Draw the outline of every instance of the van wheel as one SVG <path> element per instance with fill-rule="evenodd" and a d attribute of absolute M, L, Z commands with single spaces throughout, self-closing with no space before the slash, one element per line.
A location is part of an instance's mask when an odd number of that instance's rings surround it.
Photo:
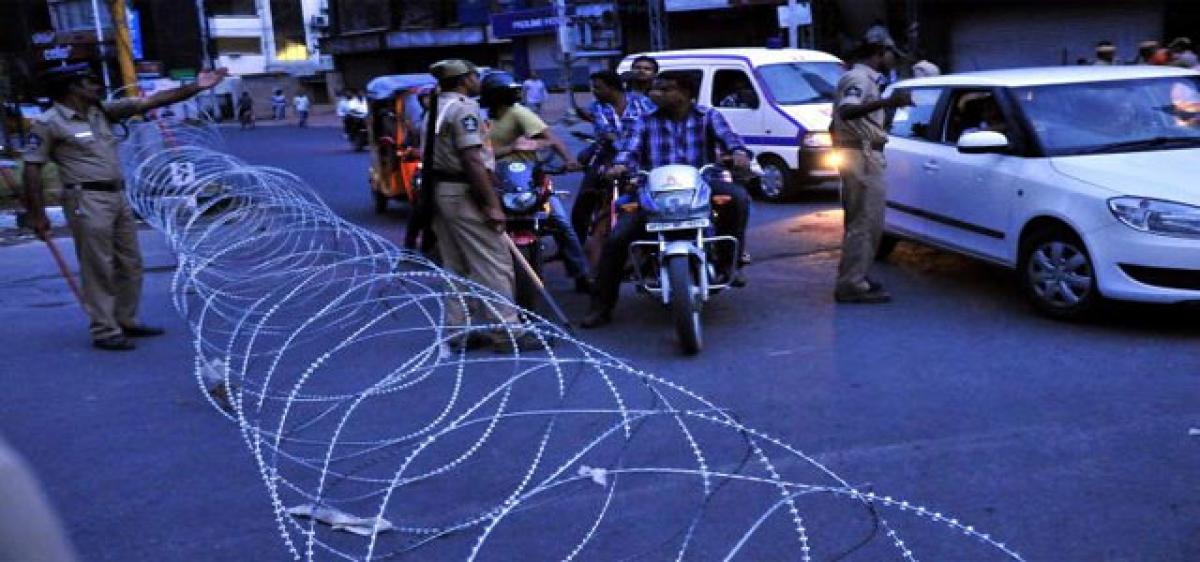
<path fill-rule="evenodd" d="M 1063 226 L 1055 226 L 1033 232 L 1022 244 L 1018 269 L 1021 284 L 1023 291 L 1037 310 L 1050 317 L 1061 320 L 1081 320 L 1094 313 L 1102 298 L 1098 289 L 1094 265 L 1083 242 L 1073 231 Z"/>
<path fill-rule="evenodd" d="M 781 158 L 773 155 L 764 155 L 759 158 L 759 162 L 763 169 L 762 177 L 757 181 L 754 191 L 763 200 L 774 203 L 785 202 L 791 197 L 796 189 L 796 181 L 791 170 Z"/>

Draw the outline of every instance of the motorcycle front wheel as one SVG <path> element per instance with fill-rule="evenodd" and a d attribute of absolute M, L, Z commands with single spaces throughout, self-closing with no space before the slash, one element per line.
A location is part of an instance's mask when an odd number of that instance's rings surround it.
<path fill-rule="evenodd" d="M 698 296 L 699 286 L 690 265 L 690 257 L 685 255 L 668 257 L 666 265 L 669 278 L 670 294 L 670 307 L 673 321 L 684 355 L 695 355 L 702 349 L 702 332 L 699 301 Z"/>

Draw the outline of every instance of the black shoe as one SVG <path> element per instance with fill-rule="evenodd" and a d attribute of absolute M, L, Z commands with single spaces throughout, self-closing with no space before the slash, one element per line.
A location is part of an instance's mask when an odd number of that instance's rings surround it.
<path fill-rule="evenodd" d="M 528 352 L 537 351 L 553 347 L 554 341 L 551 337 L 547 336 L 540 338 L 535 334 L 527 332 L 515 338 L 512 338 L 505 335 L 498 337 L 493 345 L 493 351 L 498 354 L 511 354 L 518 350 L 522 352 Z"/>
<path fill-rule="evenodd" d="M 739 268 L 733 274 L 730 280 L 730 286 L 739 288 L 746 286 L 747 282 L 747 278 L 743 270 Z"/>
<path fill-rule="evenodd" d="M 93 345 L 97 348 L 109 351 L 131 351 L 137 348 L 135 344 L 123 335 L 116 335 L 105 338 L 94 340 Z"/>
<path fill-rule="evenodd" d="M 884 290 L 881 288 L 853 291 L 855 290 L 845 291 L 841 290 L 835 291 L 835 299 L 838 303 L 859 304 L 879 304 L 886 303 L 891 301 L 891 296 Z"/>
<path fill-rule="evenodd" d="M 470 332 L 465 335 L 458 335 L 450 338 L 447 342 L 448 347 L 455 352 L 470 351 L 477 350 L 492 344 L 494 340 L 483 333 L 475 332 Z"/>
<path fill-rule="evenodd" d="M 885 292 L 882 284 L 868 277 L 866 279 L 870 291 L 878 291 Z"/>
<path fill-rule="evenodd" d="M 129 327 L 123 327 L 122 331 L 125 337 L 151 337 L 165 334 L 165 329 L 140 324 Z"/>
<path fill-rule="evenodd" d="M 586 276 L 580 276 L 575 278 L 575 292 L 582 294 L 591 294 L 593 290 L 593 282 Z"/>
<path fill-rule="evenodd" d="M 738 262 L 738 266 L 741 267 L 751 264 L 752 260 L 750 254 L 747 252 L 743 252 L 739 257 Z"/>
<path fill-rule="evenodd" d="M 592 310 L 582 321 L 580 325 L 586 329 L 590 329 L 597 328 L 612 322 L 611 310 Z"/>

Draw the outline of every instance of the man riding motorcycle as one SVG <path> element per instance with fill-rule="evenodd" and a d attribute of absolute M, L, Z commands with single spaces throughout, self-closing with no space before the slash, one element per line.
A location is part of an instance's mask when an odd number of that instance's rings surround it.
<path fill-rule="evenodd" d="M 750 166 L 750 153 L 742 140 L 718 111 L 696 105 L 697 83 L 685 73 L 668 73 L 659 74 L 648 93 L 658 109 L 645 115 L 625 130 L 618 148 L 618 153 L 607 175 L 614 177 L 629 173 L 631 169 L 649 170 L 671 164 L 684 164 L 698 168 L 717 161 L 728 155 L 735 167 L 744 169 Z M 619 296 L 620 284 L 630 244 L 644 234 L 644 215 L 640 211 L 621 215 L 604 246 L 598 269 L 590 311 L 582 323 L 583 328 L 594 328 L 611 322 L 611 314 Z M 740 248 L 745 248 L 745 234 L 748 217 L 749 196 L 743 186 L 733 183 L 718 183 L 711 186 L 714 195 L 730 197 L 727 213 L 721 213 L 716 223 L 717 233 L 736 237 Z M 731 285 L 739 287 L 747 283 L 739 263 L 735 263 Z M 724 256 L 729 260 L 737 260 L 739 256 Z"/>
<path fill-rule="evenodd" d="M 488 112 L 489 126 L 488 137 L 499 165 L 506 162 L 519 161 L 534 165 L 538 163 L 537 149 L 547 146 L 556 152 L 565 162 L 567 171 L 577 171 L 582 167 L 561 141 L 537 115 L 517 102 L 521 95 L 521 85 L 507 72 L 494 72 L 484 78 L 481 89 L 480 103 Z M 577 292 L 590 292 L 591 285 L 588 268 L 579 239 L 575 235 L 561 203 L 556 197 L 551 197 L 548 221 L 555 241 L 563 257 L 568 274 L 575 279 Z"/>

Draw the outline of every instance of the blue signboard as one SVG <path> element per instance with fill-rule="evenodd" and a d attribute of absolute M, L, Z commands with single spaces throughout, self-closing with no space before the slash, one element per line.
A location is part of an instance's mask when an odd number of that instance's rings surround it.
<path fill-rule="evenodd" d="M 140 25 L 140 14 L 137 10 L 127 6 L 126 13 L 133 60 L 142 60 L 144 57 L 142 35 Z"/>
<path fill-rule="evenodd" d="M 560 19 L 556 14 L 553 6 L 540 8 L 502 13 L 491 15 L 491 22 L 494 36 L 498 38 L 506 38 L 530 35 L 541 35 L 555 32 L 559 26 Z"/>

